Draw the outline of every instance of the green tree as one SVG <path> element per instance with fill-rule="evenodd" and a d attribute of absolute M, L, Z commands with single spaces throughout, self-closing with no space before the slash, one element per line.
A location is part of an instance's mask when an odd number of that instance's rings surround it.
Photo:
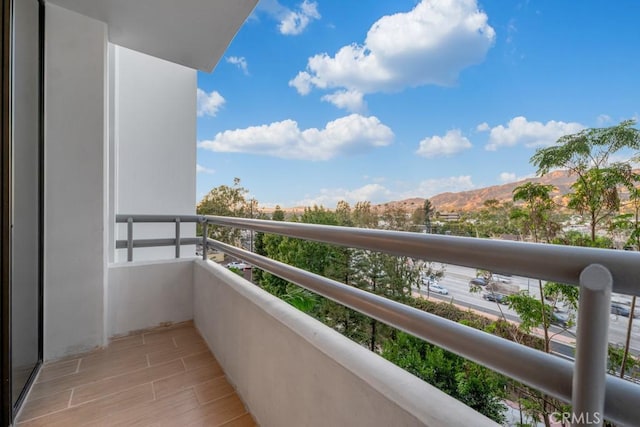
<path fill-rule="evenodd" d="M 337 203 L 335 211 L 336 217 L 337 225 L 346 226 L 352 226 L 351 213 L 351 208 L 348 202 L 342 200 Z"/>
<path fill-rule="evenodd" d="M 608 351 L 607 372 L 613 375 L 619 375 L 622 379 L 626 375 L 637 377 L 637 370 L 640 366 L 640 359 L 629 354 L 624 347 L 609 344 Z"/>
<path fill-rule="evenodd" d="M 488 199 L 483 202 L 483 207 L 469 219 L 474 225 L 476 233 L 476 237 L 498 237 L 504 234 L 514 234 L 518 232 L 517 225 L 512 219 L 511 211 L 514 205 L 510 202 L 501 202 L 496 199 Z"/>
<path fill-rule="evenodd" d="M 356 250 L 353 259 L 354 273 L 352 277 L 352 285 L 389 299 L 406 303 L 412 298 L 412 286 L 419 285 L 419 270 L 411 267 L 408 257 L 402 257 L 366 250 Z M 369 331 L 366 342 L 371 351 L 379 351 L 380 344 L 390 337 L 392 332 L 390 328 L 375 319 L 368 319 Z"/>
<path fill-rule="evenodd" d="M 578 288 L 554 283 L 549 283 L 543 286 L 542 280 L 538 280 L 538 298 L 525 291 L 507 297 L 508 304 L 519 316 L 521 320 L 519 327 L 526 333 L 531 333 L 533 328 L 542 327 L 544 335 L 544 351 L 549 353 L 552 336 L 549 333 L 551 325 L 554 321 L 555 312 L 558 304 L 562 302 L 565 307 L 577 308 Z M 529 235 L 535 243 L 542 242 L 549 243 L 560 229 L 559 224 L 551 218 L 557 206 L 551 196 L 554 186 L 528 182 L 517 187 L 513 191 L 513 201 L 523 205 L 512 212 L 512 216 L 519 217 L 523 235 Z M 526 387 L 518 387 L 518 394 L 524 411 L 537 419 L 542 418 L 546 426 L 551 425 L 551 414 L 557 410 L 559 403 L 549 396 Z M 571 319 L 563 325 L 565 329 L 571 325 Z"/>
<path fill-rule="evenodd" d="M 575 230 L 571 230 L 561 235 L 555 237 L 552 241 L 553 244 L 558 244 L 570 246 L 590 247 L 597 248 L 609 248 L 613 247 L 613 242 L 609 237 L 603 236 L 596 236 L 595 240 L 592 240 L 590 235 L 587 235 Z"/>
<path fill-rule="evenodd" d="M 448 220 L 443 222 L 432 223 L 432 233 L 451 235 L 471 237 L 479 237 L 479 233 L 477 227 L 478 222 L 477 215 L 473 213 L 463 213 L 458 220 L 452 221 Z"/>
<path fill-rule="evenodd" d="M 344 266 L 344 261 L 339 260 L 340 256 L 332 254 L 333 249 L 338 253 L 348 248 L 335 248 L 330 245 L 273 234 L 265 233 L 260 233 L 256 240 L 256 251 L 262 255 L 281 262 L 307 270 L 320 275 L 330 276 L 336 272 L 330 269 L 339 269 L 332 261 Z M 267 291 L 277 296 L 300 310 L 313 316 L 326 323 L 328 319 L 339 321 L 339 315 L 331 312 L 346 308 L 339 306 L 331 301 L 312 293 L 268 272 L 262 271 L 255 275 L 257 283 Z M 289 221 L 337 225 L 338 221 L 336 214 L 321 207 L 307 208 L 300 217 L 292 217 Z M 277 205 L 270 219 L 280 221 L 285 221 L 285 212 Z M 348 321 L 344 328 L 345 334 L 349 334 L 352 325 Z"/>
<path fill-rule="evenodd" d="M 323 243 L 269 234 L 265 234 L 263 248 L 266 256 L 323 276 L 348 284 L 352 283 L 353 269 L 351 259 L 353 249 L 335 246 Z M 363 342 L 365 334 L 362 327 L 363 315 L 323 297 L 314 294 L 269 273 L 263 273 L 260 283 L 263 288 L 349 337 L 359 342 Z M 340 202 L 335 212 L 316 206 L 307 208 L 299 218 L 293 218 L 290 220 L 308 223 L 330 225 L 351 225 L 350 208 L 346 202 Z M 272 217 L 284 220 L 284 216 L 277 208 Z"/>
<path fill-rule="evenodd" d="M 560 228 L 558 224 L 551 220 L 551 215 L 556 206 L 550 194 L 555 188 L 551 185 L 547 185 L 529 182 L 516 187 L 513 191 L 513 198 L 514 202 L 524 202 L 524 209 L 520 210 L 521 213 L 523 232 L 532 236 L 534 242 L 537 243 L 542 240 L 548 243 L 555 235 Z M 545 302 L 542 281 L 538 279 L 539 295 L 539 318 L 535 316 L 535 322 L 543 327 L 545 342 L 545 351 L 549 353 L 549 345 L 550 341 L 548 328 L 550 323 L 549 320 L 553 313 L 548 313 L 547 306 Z M 520 295 L 520 299 L 534 298 L 527 293 L 526 295 Z M 525 303 L 518 305 L 524 309 Z M 534 318 L 529 315 L 527 320 L 531 320 Z M 531 304 L 526 304 L 527 309 Z"/>
<path fill-rule="evenodd" d="M 271 259 L 285 263 L 291 263 L 290 258 L 289 244 L 288 246 L 289 239 L 283 236 L 272 234 L 263 234 L 260 239 L 261 254 Z M 288 281 L 263 270 L 260 274 L 253 274 L 257 282 L 262 288 L 278 297 L 282 297 L 287 294 L 288 289 L 292 286 Z"/>
<path fill-rule="evenodd" d="M 362 202 L 357 202 L 352 212 L 352 222 L 355 227 L 366 228 L 377 228 L 378 224 L 378 219 L 377 215 L 374 211 L 369 201 L 360 201 Z"/>
<path fill-rule="evenodd" d="M 352 273 L 349 284 L 393 300 L 405 302 L 411 298 L 412 286 L 418 285 L 419 270 L 413 267 L 412 261 L 407 257 L 400 257 L 367 250 L 354 250 L 351 257 Z M 401 208 L 387 208 L 382 216 L 382 223 L 385 228 L 395 230 L 407 230 L 412 228 L 411 221 L 406 211 Z M 368 323 L 367 346 L 373 351 L 379 351 L 381 343 L 388 339 L 392 329 L 370 317 Z M 357 204 L 352 217 L 352 223 L 357 226 L 371 226 L 378 222 L 371 210 L 370 203 Z"/>
<path fill-rule="evenodd" d="M 239 178 L 234 178 L 233 186 L 221 185 L 212 189 L 202 200 L 197 207 L 197 213 L 201 215 L 229 216 L 230 217 L 246 217 L 249 211 L 249 206 L 245 197 L 248 192 L 245 188 L 241 186 Z M 241 230 L 229 227 L 210 225 L 208 228 L 208 237 L 233 245 L 240 245 Z"/>
<path fill-rule="evenodd" d="M 628 231 L 628 237 L 625 244 L 640 251 L 640 188 L 636 187 L 640 180 L 640 175 L 632 172 L 626 178 L 624 183 L 629 193 L 629 199 L 628 204 L 630 205 L 632 212 L 618 216 L 614 222 L 613 228 L 623 229 Z M 620 363 L 620 377 L 623 378 L 627 369 L 627 362 L 629 360 L 629 354 L 632 332 L 635 310 L 637 299 L 634 294 L 632 297 L 625 341 L 623 353 Z"/>
<path fill-rule="evenodd" d="M 432 218 L 435 213 L 435 208 L 429 199 L 425 199 L 423 206 L 424 218 L 425 232 L 428 233 L 432 233 L 432 229 L 431 222 Z"/>
<path fill-rule="evenodd" d="M 526 290 L 508 297 L 507 301 L 510 308 L 514 310 L 520 318 L 519 328 L 526 334 L 531 334 L 534 328 L 542 327 L 544 331 L 544 351 L 550 353 L 550 342 L 556 334 L 549 335 L 550 326 L 554 321 L 555 313 L 559 304 L 562 304 L 565 309 L 576 310 L 578 300 L 578 288 L 573 286 L 554 283 L 548 283 L 540 289 L 540 298 L 538 299 L 530 295 Z M 542 419 L 546 426 L 550 426 L 552 414 L 560 411 L 562 403 L 548 395 L 519 384 L 515 384 L 516 390 L 525 411 L 535 419 Z M 565 323 L 560 325 L 564 331 L 574 323 L 571 316 Z"/>
<path fill-rule="evenodd" d="M 401 207 L 387 207 L 382 214 L 383 228 L 386 229 L 398 231 L 411 231 L 413 227 L 411 222 L 410 217 L 407 211 Z"/>
<path fill-rule="evenodd" d="M 595 168 L 585 171 L 580 178 L 571 186 L 572 190 L 569 198 L 568 207 L 576 211 L 582 215 L 587 215 L 589 221 L 591 232 L 591 239 L 595 242 L 597 227 L 610 219 L 620 210 L 620 202 L 619 187 L 623 182 L 623 177 L 627 166 L 619 165 L 615 165 L 617 166 L 604 169 Z"/>
<path fill-rule="evenodd" d="M 577 133 L 561 137 L 555 145 L 537 150 L 530 162 L 537 167 L 537 174 L 541 176 L 556 168 L 567 169 L 571 175 L 575 175 L 577 179 L 572 187 L 573 191 L 570 195 L 570 207 L 588 216 L 591 232 L 591 240 L 595 241 L 597 227 L 612 216 L 618 210 L 619 204 L 618 188 L 629 171 L 629 163 L 612 163 L 611 156 L 623 149 L 640 150 L 640 132 L 632 126 L 636 123 L 632 120 L 626 120 L 615 126 L 604 128 L 592 128 L 583 130 Z"/>
<path fill-rule="evenodd" d="M 551 196 L 551 192 L 556 189 L 554 186 L 537 183 L 528 182 L 517 187 L 513 191 L 513 202 L 524 202 L 524 209 L 519 211 L 522 221 L 523 233 L 530 236 L 534 242 L 549 242 L 557 233 L 560 229 L 560 225 L 552 218 L 556 205 Z"/>
<path fill-rule="evenodd" d="M 630 119 L 612 127 L 586 129 L 578 133 L 561 137 L 556 145 L 538 150 L 530 160 L 538 169 L 538 175 L 545 174 L 554 168 L 566 169 L 577 178 L 570 193 L 568 206 L 588 218 L 590 229 L 590 242 L 583 246 L 602 247 L 610 247 L 596 233 L 598 228 L 611 220 L 620 210 L 620 186 L 635 187 L 631 165 L 627 162 L 612 162 L 611 155 L 625 149 L 640 150 L 640 131 L 634 128 L 635 122 Z M 579 240 L 581 236 L 565 236 L 566 240 Z M 621 372 L 625 371 L 623 362 Z"/>
<path fill-rule="evenodd" d="M 386 341 L 383 346 L 382 356 L 392 362 L 495 421 L 501 423 L 505 421 L 504 414 L 505 406 L 502 401 L 506 396 L 505 387 L 507 382 L 505 378 L 481 366 L 403 332 L 396 332 L 395 339 Z"/>
<path fill-rule="evenodd" d="M 275 221 L 284 221 L 285 219 L 285 213 L 278 204 L 276 206 L 273 213 L 272 212 L 272 217 L 271 219 Z"/>
<path fill-rule="evenodd" d="M 422 207 L 416 207 L 413 211 L 411 215 L 411 221 L 414 227 L 416 228 L 423 227 L 425 223 L 425 221 L 424 212 Z"/>
<path fill-rule="evenodd" d="M 262 232 L 257 232 L 255 236 L 254 245 L 254 252 L 260 255 L 269 257 L 269 253 L 267 249 L 267 241 L 272 240 L 269 244 L 270 247 L 277 246 L 277 243 L 273 243 L 274 238 L 279 242 L 279 236 L 269 235 L 270 237 L 264 237 L 268 235 L 266 234 Z M 272 278 L 268 279 L 266 278 L 269 273 L 257 268 L 253 268 L 253 280 L 264 287 L 268 287 L 271 284 L 276 281 L 275 276 L 269 276 Z M 285 221 L 285 213 L 278 204 L 276 206 L 270 219 L 276 221 Z M 260 219 L 268 219 L 263 212 Z M 282 287 L 278 285 L 274 288 L 279 289 Z M 286 282 L 278 278 L 279 281 Z"/>

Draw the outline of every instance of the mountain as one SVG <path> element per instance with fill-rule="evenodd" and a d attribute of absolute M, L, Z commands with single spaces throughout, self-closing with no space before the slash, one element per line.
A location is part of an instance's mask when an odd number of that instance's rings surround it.
<path fill-rule="evenodd" d="M 506 184 L 487 187 L 479 189 L 455 193 L 442 193 L 435 196 L 430 199 L 438 211 L 444 212 L 457 211 L 473 211 L 481 208 L 485 200 L 495 199 L 501 202 L 508 201 L 512 201 L 513 190 L 520 185 L 530 182 L 553 185 L 556 189 L 551 194 L 555 202 L 560 205 L 565 205 L 563 200 L 565 195 L 569 193 L 571 185 L 575 182 L 575 176 L 569 176 L 568 171 L 553 171 L 541 177 L 529 178 L 515 182 Z"/>
<path fill-rule="evenodd" d="M 527 182 L 531 182 L 554 185 L 557 188 L 552 192 L 552 196 L 558 205 L 565 205 L 564 196 L 570 191 L 570 187 L 575 180 L 575 176 L 569 176 L 567 171 L 553 171 L 541 177 L 528 178 L 515 182 L 455 193 L 449 192 L 439 194 L 430 198 L 431 202 L 439 212 L 455 212 L 474 211 L 482 208 L 483 204 L 486 200 L 495 199 L 501 202 L 512 200 L 512 193 L 515 188 Z M 376 208 L 381 209 L 392 207 L 399 207 L 408 211 L 412 211 L 423 205 L 425 198 L 412 198 L 404 200 L 385 203 L 376 206 Z"/>
<path fill-rule="evenodd" d="M 553 171 L 541 177 L 533 177 L 510 183 L 454 193 L 450 192 L 442 193 L 430 197 L 430 201 L 434 205 L 436 210 L 442 213 L 453 212 L 469 212 L 481 209 L 485 201 L 494 199 L 500 202 L 512 201 L 512 193 L 515 188 L 525 183 L 530 182 L 553 185 L 555 189 L 551 194 L 555 202 L 560 206 L 567 206 L 566 195 L 570 192 L 571 186 L 575 181 L 575 176 L 569 176 L 568 171 Z M 396 201 L 392 201 L 372 206 L 378 211 L 382 211 L 388 208 L 401 208 L 408 212 L 412 212 L 423 206 L 425 199 L 419 197 Z M 298 214 L 304 212 L 305 207 L 296 207 L 292 208 L 282 208 L 285 212 Z M 626 199 L 626 192 L 622 190 L 621 199 Z M 640 174 L 640 169 L 634 171 Z M 270 208 L 264 211 L 269 212 Z"/>

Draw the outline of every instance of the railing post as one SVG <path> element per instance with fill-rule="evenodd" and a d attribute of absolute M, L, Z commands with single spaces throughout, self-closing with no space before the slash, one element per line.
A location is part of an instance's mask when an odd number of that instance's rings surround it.
<path fill-rule="evenodd" d="M 180 245 L 181 247 L 180 238 L 180 219 L 178 216 L 175 220 L 175 258 L 180 258 Z"/>
<path fill-rule="evenodd" d="M 128 262 L 132 262 L 133 258 L 133 219 L 134 218 L 130 217 L 127 220 L 127 260 Z"/>
<path fill-rule="evenodd" d="M 207 259 L 207 228 L 208 224 L 206 220 L 204 220 L 202 224 L 202 259 L 206 261 Z"/>
<path fill-rule="evenodd" d="M 580 275 L 580 290 L 576 344 L 576 350 L 572 390 L 572 409 L 571 420 L 573 426 L 597 425 L 602 426 L 603 422 L 605 394 L 605 387 L 608 347 L 608 336 L 611 293 L 613 281 L 610 271 L 605 267 L 599 264 L 591 264 L 584 269 Z"/>

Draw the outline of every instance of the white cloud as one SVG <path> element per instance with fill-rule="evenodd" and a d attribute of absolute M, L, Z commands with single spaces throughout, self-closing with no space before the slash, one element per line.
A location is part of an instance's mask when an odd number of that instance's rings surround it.
<path fill-rule="evenodd" d="M 208 93 L 199 88 L 197 90 L 197 117 L 209 116 L 214 117 L 222 106 L 226 101 L 219 92 L 215 91 Z"/>
<path fill-rule="evenodd" d="M 383 203 L 392 200 L 399 200 L 416 197 L 430 197 L 445 192 L 455 192 L 469 190 L 475 188 L 470 176 L 454 176 L 445 178 L 429 179 L 421 182 L 417 185 L 412 185 L 412 190 L 405 192 L 393 191 L 386 187 L 378 183 L 368 184 L 358 188 L 354 189 L 335 188 L 331 189 L 325 188 L 320 190 L 318 194 L 314 195 L 308 195 L 303 199 L 293 203 L 298 206 L 306 206 L 321 205 L 327 207 L 334 207 L 339 201 L 344 200 L 353 205 L 357 202 L 362 201 L 369 201 L 375 204 Z"/>
<path fill-rule="evenodd" d="M 416 153 L 421 156 L 428 158 L 440 156 L 449 156 L 470 148 L 472 147 L 471 142 L 465 137 L 464 137 L 459 129 L 454 129 L 448 131 L 443 137 L 437 136 L 428 137 L 422 140 Z"/>
<path fill-rule="evenodd" d="M 528 121 L 525 117 L 519 116 L 510 120 L 506 126 L 500 125 L 490 129 L 489 142 L 484 148 L 489 151 L 494 151 L 501 147 L 507 147 L 521 144 L 530 147 L 548 146 L 553 144 L 562 136 L 575 133 L 584 128 L 582 124 L 574 122 L 550 121 L 545 124 L 537 121 Z M 488 126 L 484 127 L 482 123 L 477 129 L 485 131 L 489 130 Z"/>
<path fill-rule="evenodd" d="M 516 175 L 515 173 L 507 172 L 501 172 L 499 176 L 499 180 L 503 183 L 515 182 L 517 180 Z"/>
<path fill-rule="evenodd" d="M 403 193 L 391 190 L 384 186 L 379 184 L 368 184 L 358 188 L 353 189 L 337 188 L 323 188 L 316 196 L 308 196 L 301 200 L 293 203 L 297 206 L 312 206 L 316 205 L 320 206 L 331 207 L 335 206 L 339 201 L 344 200 L 353 205 L 358 202 L 369 201 L 374 204 L 383 203 L 390 200 L 399 200 L 408 199 L 414 197 L 431 197 L 441 193 L 471 190 L 475 188 L 470 176 L 454 176 L 445 178 L 429 179 L 421 182 L 417 185 L 414 185 L 412 190 Z"/>
<path fill-rule="evenodd" d="M 409 191 L 402 193 L 398 199 L 403 199 L 415 197 L 431 197 L 437 194 L 448 192 L 456 192 L 470 190 L 475 188 L 475 184 L 473 184 L 471 177 L 467 175 L 466 176 L 460 175 L 462 176 L 457 176 L 424 180 L 419 183 L 415 188 Z"/>
<path fill-rule="evenodd" d="M 305 71 L 299 72 L 297 76 L 288 83 L 290 87 L 295 87 L 297 91 L 300 95 L 305 95 L 309 94 L 314 84 L 318 85 L 312 81 L 313 79 L 311 75 Z"/>
<path fill-rule="evenodd" d="M 315 196 L 309 196 L 302 200 L 296 202 L 296 205 L 303 206 L 307 206 L 320 205 L 328 207 L 334 207 L 339 201 L 344 200 L 351 204 L 354 204 L 360 201 L 370 201 L 373 203 L 380 203 L 393 197 L 393 193 L 382 185 L 378 184 L 368 184 L 358 188 L 351 190 L 341 188 L 335 189 L 321 189 L 319 194 Z"/>
<path fill-rule="evenodd" d="M 276 0 L 261 0 L 258 4 L 257 9 L 263 11 L 279 22 L 278 27 L 281 34 L 286 35 L 298 35 L 302 33 L 311 22 L 321 18 L 316 1 L 305 0 L 299 4 L 295 11 L 281 4 Z"/>
<path fill-rule="evenodd" d="M 236 65 L 245 75 L 249 75 L 248 69 L 248 65 L 246 59 L 243 57 L 230 56 L 232 57 L 226 57 L 226 61 L 231 64 Z"/>
<path fill-rule="evenodd" d="M 596 119 L 597 125 L 600 126 L 611 122 L 612 120 L 612 118 L 608 115 L 604 114 L 600 114 Z"/>
<path fill-rule="evenodd" d="M 476 127 L 476 131 L 481 132 L 490 130 L 490 127 L 488 123 L 487 122 L 483 122 Z"/>
<path fill-rule="evenodd" d="M 429 84 L 448 85 L 454 84 L 459 73 L 465 68 L 483 61 L 488 50 L 495 41 L 495 30 L 487 24 L 488 16 L 478 9 L 476 0 L 450 0 L 444 1 L 422 0 L 414 9 L 408 12 L 384 16 L 371 26 L 363 45 L 353 44 L 342 47 L 333 57 L 325 53 L 315 55 L 308 60 L 307 68 L 290 81 L 289 85 L 296 88 L 300 94 L 305 95 L 314 87 L 322 89 L 339 88 L 364 93 L 400 91 L 405 88 Z"/>
<path fill-rule="evenodd" d="M 320 160 L 327 160 L 343 154 L 352 154 L 367 151 L 374 147 L 380 147 L 390 145 L 394 136 L 391 129 L 383 124 L 374 116 L 366 117 L 356 114 L 352 114 L 327 123 L 324 129 L 311 128 L 300 130 L 296 121 L 290 119 L 265 125 L 248 127 L 244 129 L 230 130 L 218 133 L 213 140 L 202 141 L 198 143 L 199 147 L 218 152 L 240 152 L 271 156 L 289 159 Z"/>
<path fill-rule="evenodd" d="M 363 112 L 366 108 L 366 104 L 363 100 L 363 95 L 361 92 L 354 90 L 345 90 L 343 91 L 338 91 L 332 94 L 324 95 L 321 99 L 324 101 L 330 102 L 339 108 L 343 108 L 350 112 Z"/>
<path fill-rule="evenodd" d="M 280 32 L 284 35 L 297 35 L 301 34 L 310 22 L 317 19 L 320 19 L 321 17 L 317 10 L 317 3 L 304 0 L 297 11 L 291 11 L 280 21 L 279 28 Z"/>
<path fill-rule="evenodd" d="M 196 167 L 196 173 L 211 174 L 215 173 L 215 170 L 208 168 L 205 167 L 199 164 L 197 164 Z"/>
<path fill-rule="evenodd" d="M 507 183 L 517 182 L 536 177 L 536 175 L 537 174 L 533 173 L 522 175 L 516 175 L 515 173 L 509 172 L 502 172 L 498 177 L 501 182 L 506 184 Z"/>

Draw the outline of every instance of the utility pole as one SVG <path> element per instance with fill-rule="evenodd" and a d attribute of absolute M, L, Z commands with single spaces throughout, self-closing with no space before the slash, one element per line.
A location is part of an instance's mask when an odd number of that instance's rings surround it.
<path fill-rule="evenodd" d="M 254 253 L 254 233 L 253 229 L 251 230 L 250 231 L 250 252 Z M 255 198 L 251 198 L 253 199 L 250 199 L 250 216 L 252 220 L 253 218 L 253 209 L 254 205 L 256 202 Z M 250 271 L 250 276 L 249 280 L 253 283 L 253 266 L 251 266 Z"/>
<path fill-rule="evenodd" d="M 254 231 L 250 229 L 250 252 L 254 252 Z M 250 199 L 250 218 L 253 219 L 253 209 L 254 205 L 256 202 L 255 198 Z"/>

